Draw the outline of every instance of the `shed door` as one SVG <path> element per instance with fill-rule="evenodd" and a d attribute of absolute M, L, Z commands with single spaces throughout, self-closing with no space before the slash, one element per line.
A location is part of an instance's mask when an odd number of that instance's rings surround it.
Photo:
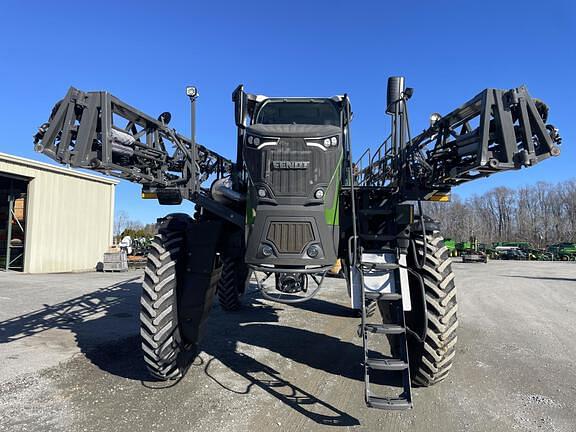
<path fill-rule="evenodd" d="M 11 270 L 22 271 L 24 267 L 24 253 L 26 228 L 26 212 L 28 180 L 13 177 L 0 174 L 0 271 L 6 271 Z"/>

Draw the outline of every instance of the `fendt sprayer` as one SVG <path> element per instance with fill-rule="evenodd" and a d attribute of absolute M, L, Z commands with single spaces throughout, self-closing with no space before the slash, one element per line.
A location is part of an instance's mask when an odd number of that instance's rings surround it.
<path fill-rule="evenodd" d="M 412 408 L 411 385 L 428 386 L 446 379 L 455 355 L 457 316 L 456 289 L 448 251 L 439 233 L 439 224 L 422 213 L 422 201 L 447 201 L 452 187 L 504 171 L 529 167 L 559 152 L 560 137 L 556 128 L 548 123 L 548 107 L 530 97 L 525 86 L 509 90 L 487 89 L 447 115 L 432 114 L 429 128 L 413 138 L 410 133 L 407 102 L 413 94 L 402 76 L 388 79 L 386 112 L 391 118 L 391 135 L 374 151 L 367 150 L 358 160 L 353 161 L 350 133 L 352 114 L 348 96 L 322 97 L 269 97 L 246 93 L 241 85 L 233 93 L 237 131 L 236 159 L 230 160 L 195 141 L 195 105 L 198 94 L 195 87 L 187 87 L 192 113 L 191 138 L 181 135 L 169 126 L 171 115 L 166 111 L 154 119 L 106 92 L 84 92 L 71 87 L 35 136 L 35 149 L 62 164 L 92 170 L 141 184 L 143 198 L 155 198 L 162 205 L 180 204 L 184 198 L 197 204 L 194 216 L 175 212 L 162 218 L 148 258 L 142 289 L 140 322 L 143 355 L 150 374 L 161 380 L 181 378 L 194 358 L 215 295 L 224 310 L 236 310 L 252 274 L 263 297 L 288 304 L 311 299 L 322 286 L 326 272 L 341 258 L 352 306 L 361 318 L 357 333 L 363 339 L 365 400 L 369 407 L 388 409 Z M 375 385 L 394 381 L 398 383 L 387 396 L 374 392 Z M 387 340 L 391 354 L 376 353 L 374 342 Z"/>

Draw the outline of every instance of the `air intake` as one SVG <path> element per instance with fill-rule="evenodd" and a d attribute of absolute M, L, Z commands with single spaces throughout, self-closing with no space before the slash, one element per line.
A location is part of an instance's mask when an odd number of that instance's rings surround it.
<path fill-rule="evenodd" d="M 280 253 L 302 253 L 305 247 L 310 241 L 314 240 L 314 235 L 311 223 L 307 222 L 297 223 L 272 222 L 269 227 L 266 239 L 274 244 Z"/>

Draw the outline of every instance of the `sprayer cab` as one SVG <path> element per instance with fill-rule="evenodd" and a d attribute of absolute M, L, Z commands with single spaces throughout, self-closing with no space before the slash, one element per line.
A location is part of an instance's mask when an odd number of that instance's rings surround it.
<path fill-rule="evenodd" d="M 330 98 L 278 98 L 247 94 L 240 88 L 235 92 L 239 144 L 239 157 L 246 170 L 246 263 L 255 267 L 272 266 L 276 269 L 308 269 L 320 272 L 333 265 L 337 258 L 339 233 L 339 219 L 338 210 L 340 190 L 343 179 L 343 160 L 349 152 L 348 134 L 349 112 L 347 96 L 337 96 Z"/>

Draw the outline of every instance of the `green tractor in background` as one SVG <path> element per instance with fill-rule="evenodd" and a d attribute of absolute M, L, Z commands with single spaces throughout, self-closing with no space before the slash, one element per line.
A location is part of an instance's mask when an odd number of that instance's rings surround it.
<path fill-rule="evenodd" d="M 576 261 L 576 243 L 563 242 L 548 246 L 547 252 L 552 254 L 554 260 L 569 261 Z"/>

